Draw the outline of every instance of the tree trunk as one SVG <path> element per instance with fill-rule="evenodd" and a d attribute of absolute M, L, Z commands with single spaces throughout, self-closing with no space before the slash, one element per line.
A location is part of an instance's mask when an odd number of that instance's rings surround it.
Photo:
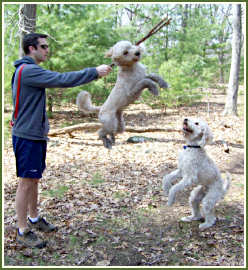
<path fill-rule="evenodd" d="M 225 64 L 224 53 L 222 49 L 218 56 L 220 65 L 220 74 L 219 83 L 223 83 L 225 82 L 224 77 L 224 62 Z"/>
<path fill-rule="evenodd" d="M 48 110 L 51 114 L 53 111 L 53 99 L 51 95 L 48 95 Z"/>
<path fill-rule="evenodd" d="M 22 42 L 24 35 L 33 32 L 35 32 L 36 24 L 36 4 L 21 4 L 19 10 L 19 25 L 20 39 L 20 43 L 19 56 L 22 57 L 23 57 L 24 53 L 22 49 Z"/>
<path fill-rule="evenodd" d="M 182 6 L 182 26 L 181 26 L 182 28 L 183 36 L 180 42 L 181 51 L 184 52 L 184 47 L 186 39 L 186 35 L 188 19 L 188 9 L 189 5 L 188 4 L 184 4 L 186 5 Z"/>
<path fill-rule="evenodd" d="M 237 115 L 237 98 L 238 94 L 239 78 L 240 65 L 241 45 L 241 4 L 233 4 L 233 27 L 232 48 L 232 59 L 230 72 L 228 88 L 226 101 L 225 108 L 223 114 L 226 115 Z"/>

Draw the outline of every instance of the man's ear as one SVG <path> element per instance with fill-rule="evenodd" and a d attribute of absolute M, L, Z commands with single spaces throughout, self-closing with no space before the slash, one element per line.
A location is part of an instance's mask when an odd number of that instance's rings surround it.
<path fill-rule="evenodd" d="M 35 50 L 37 49 L 32 45 L 30 45 L 29 47 L 28 45 L 29 53 L 31 53 Z"/>

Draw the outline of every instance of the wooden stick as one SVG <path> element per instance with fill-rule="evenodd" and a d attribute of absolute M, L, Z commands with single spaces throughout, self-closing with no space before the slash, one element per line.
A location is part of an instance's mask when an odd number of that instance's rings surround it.
<path fill-rule="evenodd" d="M 156 25 L 150 30 L 148 34 L 137 42 L 134 44 L 137 46 L 153 35 L 156 33 L 166 25 L 169 25 L 171 20 L 172 19 L 163 18 L 165 19 L 163 19 Z M 110 66 L 113 67 L 116 65 L 113 63 L 111 63 Z"/>
<path fill-rule="evenodd" d="M 170 20 L 172 19 L 168 19 L 166 18 L 162 20 L 154 27 L 150 31 L 147 35 L 137 42 L 134 44 L 137 46 L 143 42 L 151 36 L 158 32 L 161 29 L 166 25 L 169 25 L 170 24 Z M 166 22 L 165 20 L 166 20 L 167 20 Z"/>

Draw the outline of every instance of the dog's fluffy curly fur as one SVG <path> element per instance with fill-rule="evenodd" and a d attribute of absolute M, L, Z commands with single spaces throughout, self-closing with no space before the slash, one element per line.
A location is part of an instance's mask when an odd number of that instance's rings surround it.
<path fill-rule="evenodd" d="M 141 47 L 132 45 L 129 41 L 120 41 L 113 46 L 106 54 L 106 57 L 110 57 L 114 64 L 118 66 L 118 74 L 116 83 L 107 99 L 102 106 L 94 106 L 91 102 L 91 98 L 89 93 L 85 91 L 80 92 L 77 98 L 77 104 L 80 110 L 87 112 L 98 112 L 99 121 L 102 123 L 102 127 L 99 131 L 99 138 L 102 139 L 105 147 L 111 148 L 115 141 L 115 135 L 124 131 L 125 127 L 123 116 L 123 109 L 138 99 L 144 89 L 147 88 L 154 95 L 158 95 L 159 93 L 156 83 L 162 88 L 167 88 L 168 85 L 162 78 L 155 74 L 147 75 L 144 66 L 139 61 L 141 57 L 142 53 Z"/>
<path fill-rule="evenodd" d="M 213 161 L 206 153 L 203 146 L 212 142 L 212 134 L 206 122 L 195 119 L 184 119 L 183 124 L 183 128 L 182 130 L 187 144 L 179 155 L 178 169 L 163 177 L 163 186 L 164 194 L 168 195 L 168 205 L 170 206 L 175 202 L 176 193 L 181 191 L 187 187 L 197 186 L 191 192 L 189 201 L 192 211 L 192 215 L 180 219 L 183 221 L 189 222 L 195 220 L 205 219 L 204 223 L 200 224 L 199 228 L 203 230 L 212 226 L 216 220 L 214 213 L 214 208 L 217 202 L 223 198 L 229 187 L 230 183 L 230 175 L 228 172 L 226 181 L 222 180 L 219 170 Z M 173 184 L 178 178 L 182 178 L 181 181 L 174 185 Z M 202 209 L 200 209 L 200 205 L 202 202 Z"/>

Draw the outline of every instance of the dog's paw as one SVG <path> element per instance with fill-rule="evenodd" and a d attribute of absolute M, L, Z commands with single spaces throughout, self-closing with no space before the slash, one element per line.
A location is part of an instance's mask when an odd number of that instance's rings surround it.
<path fill-rule="evenodd" d="M 169 84 L 165 81 L 161 79 L 159 82 L 160 89 L 161 88 L 169 88 Z"/>
<path fill-rule="evenodd" d="M 104 147 L 108 149 L 112 149 L 112 141 L 106 137 L 103 137 L 102 139 Z"/>
<path fill-rule="evenodd" d="M 199 229 L 202 230 L 204 230 L 209 228 L 214 224 L 205 223 L 203 223 L 199 225 Z"/>
<path fill-rule="evenodd" d="M 115 143 L 115 135 L 113 134 L 111 134 L 110 137 L 111 144 L 114 145 Z"/>
<path fill-rule="evenodd" d="M 163 78 L 156 74 L 153 73 L 146 76 L 155 82 L 157 82 L 160 88 L 168 88 L 169 86 L 167 82 L 166 81 L 165 82 Z"/>
<path fill-rule="evenodd" d="M 204 230 L 211 227 L 212 226 L 216 223 L 216 218 L 213 219 L 213 220 L 206 222 L 203 223 L 199 225 L 199 229 L 202 230 Z"/>
<path fill-rule="evenodd" d="M 181 221 L 186 222 L 196 221 L 203 220 L 203 219 L 200 215 L 199 217 L 197 216 L 191 216 L 193 215 L 189 216 L 183 217 L 182 216 Z"/>

